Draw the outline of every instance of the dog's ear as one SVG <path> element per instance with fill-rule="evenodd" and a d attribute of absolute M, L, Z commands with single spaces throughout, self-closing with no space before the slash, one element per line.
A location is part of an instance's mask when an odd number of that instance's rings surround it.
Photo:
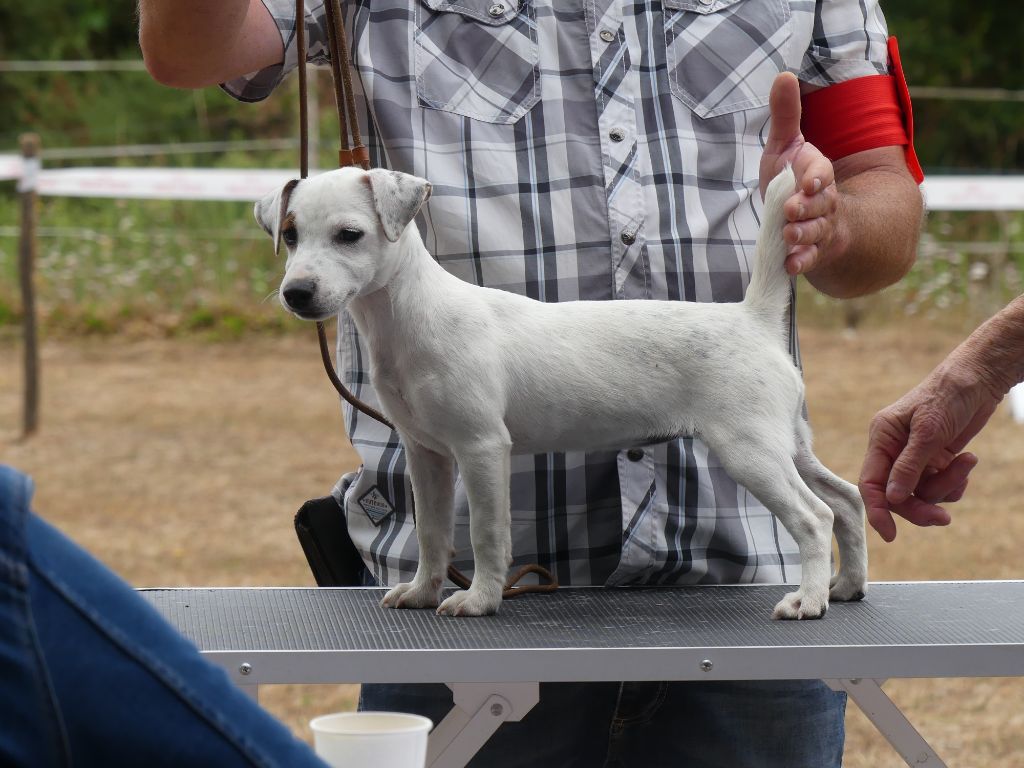
<path fill-rule="evenodd" d="M 272 191 L 255 203 L 254 214 L 257 221 L 267 234 L 271 236 L 274 242 L 275 253 L 279 252 L 281 224 L 287 213 L 290 197 L 299 180 L 295 179 L 287 182 L 280 190 Z"/>
<path fill-rule="evenodd" d="M 374 205 L 386 237 L 390 242 L 396 242 L 431 194 L 431 184 L 424 179 L 408 174 L 381 169 L 373 169 L 367 172 L 365 178 L 371 189 Z"/>

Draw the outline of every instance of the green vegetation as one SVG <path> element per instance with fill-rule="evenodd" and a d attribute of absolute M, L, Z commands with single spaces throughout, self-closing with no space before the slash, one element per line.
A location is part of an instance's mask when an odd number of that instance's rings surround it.
<path fill-rule="evenodd" d="M 38 282 L 41 313 L 48 333 L 197 334 L 229 338 L 253 329 L 278 331 L 299 326 L 285 316 L 272 296 L 282 266 L 244 203 L 226 203 L 44 198 L 40 203 Z M 154 83 L 145 72 L 57 73 L 0 73 L 0 100 L 8 117 L 0 127 L 0 153 L 16 151 L 18 135 L 29 130 L 41 135 L 44 148 L 293 138 L 296 124 L 294 80 L 273 98 L 256 105 L 240 105 L 215 88 L 196 92 L 171 90 Z M 887 320 L 912 315 L 974 323 L 1024 288 L 1024 216 L 943 213 L 930 216 L 922 243 L 922 259 L 902 284 L 858 305 L 872 318 Z M 966 4 L 943 0 L 883 0 L 892 32 L 899 36 L 907 78 L 913 86 L 1023 89 L 1024 49 L 1019 44 L 1021 20 L 1015 4 Z M 918 152 L 927 171 L 1024 173 L 1024 101 L 984 102 L 920 99 L 915 102 Z M 55 0 L 0 11 L 0 59 L 137 59 L 136 20 L 123 6 L 94 0 Z M 16 279 L 17 202 L 10 182 L 0 184 L 0 327 L 19 323 L 21 308 Z M 295 151 L 235 152 L 145 157 L 145 164 L 228 167 L 295 167 Z M 331 165 L 330 144 L 336 134 L 327 75 L 319 77 L 320 131 L 324 139 L 321 166 Z M 810 312 L 841 319 L 844 311 L 808 290 L 802 305 Z M 88 162 L 133 164 L 142 161 L 102 159 Z M 977 253 L 979 243 L 994 246 Z"/>
<path fill-rule="evenodd" d="M 250 203 L 196 203 L 156 201 L 43 198 L 40 205 L 41 225 L 38 243 L 37 279 L 40 313 L 50 330 L 64 332 L 106 333 L 126 329 L 139 333 L 176 333 L 184 331 L 223 331 L 228 335 L 237 335 L 239 326 L 279 329 L 287 324 L 285 315 L 271 298 L 279 277 L 280 263 L 269 240 L 253 221 Z M 0 324 L 17 320 L 17 241 L 11 228 L 3 228 L 0 240 Z M 16 207 L 12 199 L 0 198 L 0 220 L 16 221 Z"/>
<path fill-rule="evenodd" d="M 944 0 L 881 0 L 892 34 L 898 36 L 905 73 L 913 94 L 914 86 L 937 86 L 963 88 L 1024 90 L 1024 48 L 1020 44 L 1023 27 L 1021 8 L 1014 3 L 967 3 Z M 969 169 L 1001 173 L 1024 172 L 1024 101 L 992 102 L 917 99 L 914 106 L 917 149 L 926 171 L 959 172 Z"/>
<path fill-rule="evenodd" d="M 251 203 L 129 200 L 46 197 L 40 199 L 37 275 L 40 315 L 50 333 L 200 334 L 232 338 L 248 330 L 281 330 L 298 325 L 283 313 L 272 295 L 280 278 L 281 264 L 264 232 L 254 223 Z M 257 105 L 241 105 L 217 90 L 190 92 L 167 89 L 153 82 L 144 71 L 57 74 L 0 73 L 0 94 L 3 82 L 36 78 L 85 84 L 89 93 L 105 94 L 95 105 L 74 87 L 69 106 L 43 106 L 51 95 L 39 94 L 20 103 L 26 112 L 19 129 L 0 132 L 0 153 L 16 151 L 19 130 L 40 133 L 44 150 L 72 146 L 103 146 L 291 137 L 294 131 L 295 82 L 291 82 L 276 99 Z M 13 183 L 0 184 L 0 326 L 21 321 L 17 279 L 18 204 Z M 219 153 L 147 155 L 142 162 L 151 167 L 295 168 L 297 150 L 246 152 L 238 149 Z M 332 111 L 324 109 L 320 129 L 325 139 L 336 136 Z M 78 164 L 140 164 L 140 159 L 100 159 Z M 317 78 L 323 105 L 331 98 L 327 76 Z M 329 146 L 319 159 L 323 168 L 333 163 Z M 169 126 L 170 136 L 152 128 L 163 123 Z M 31 113 L 38 108 L 46 121 Z"/>

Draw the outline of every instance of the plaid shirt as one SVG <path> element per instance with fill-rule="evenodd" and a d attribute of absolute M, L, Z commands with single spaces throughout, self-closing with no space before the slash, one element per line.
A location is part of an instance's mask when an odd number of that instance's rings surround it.
<path fill-rule="evenodd" d="M 776 73 L 787 69 L 817 86 L 887 72 L 886 23 L 875 0 L 354 0 L 344 3 L 355 63 L 368 110 L 362 122 L 373 163 L 425 177 L 434 190 L 418 222 L 427 247 L 448 271 L 468 281 L 548 301 L 640 299 L 735 302 L 742 298 L 748 279 L 759 220 L 758 167 L 767 132 L 769 89 Z M 677 439 L 642 450 L 515 456 L 512 463 L 511 516 L 515 563 L 538 562 L 551 568 L 563 584 L 778 582 L 799 578 L 798 551 L 791 537 L 747 490 L 733 482 L 707 447 L 695 439 Z M 351 535 L 376 579 L 386 585 L 411 578 L 417 558 L 409 481 L 399 435 L 347 407 L 346 424 L 364 465 L 338 484 Z M 227 91 L 243 101 L 261 100 L 296 66 L 293 0 L 263 0 L 277 21 L 285 46 L 285 62 L 224 85 Z M 372 371 L 350 318 L 340 318 L 339 373 L 360 398 L 376 406 Z M 456 565 L 471 570 L 467 500 L 460 481 L 456 490 Z M 306 4 L 310 61 L 326 63 L 326 37 L 322 5 Z"/>

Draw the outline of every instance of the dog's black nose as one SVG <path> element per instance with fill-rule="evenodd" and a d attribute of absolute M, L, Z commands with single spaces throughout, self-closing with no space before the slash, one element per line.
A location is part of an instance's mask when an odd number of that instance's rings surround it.
<path fill-rule="evenodd" d="M 313 280 L 307 279 L 292 280 L 282 291 L 283 296 L 287 305 L 293 310 L 299 312 L 309 309 L 314 297 L 316 288 L 316 284 Z"/>

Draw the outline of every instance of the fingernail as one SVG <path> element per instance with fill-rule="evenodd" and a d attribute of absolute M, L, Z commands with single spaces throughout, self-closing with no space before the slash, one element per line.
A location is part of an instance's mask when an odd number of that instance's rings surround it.
<path fill-rule="evenodd" d="M 815 178 L 813 183 L 814 189 L 815 193 L 816 192 L 820 191 L 822 184 L 821 180 L 819 178 Z"/>
<path fill-rule="evenodd" d="M 795 238 L 796 242 L 800 242 L 802 237 L 802 228 L 798 226 L 794 228 L 795 234 Z"/>
<path fill-rule="evenodd" d="M 897 482 L 893 481 L 888 484 L 886 490 L 886 495 L 889 500 L 896 501 L 903 501 L 909 496 L 909 492 L 901 485 Z"/>
<path fill-rule="evenodd" d="M 804 219 L 805 217 L 805 208 L 803 204 L 798 205 L 798 219 Z"/>

